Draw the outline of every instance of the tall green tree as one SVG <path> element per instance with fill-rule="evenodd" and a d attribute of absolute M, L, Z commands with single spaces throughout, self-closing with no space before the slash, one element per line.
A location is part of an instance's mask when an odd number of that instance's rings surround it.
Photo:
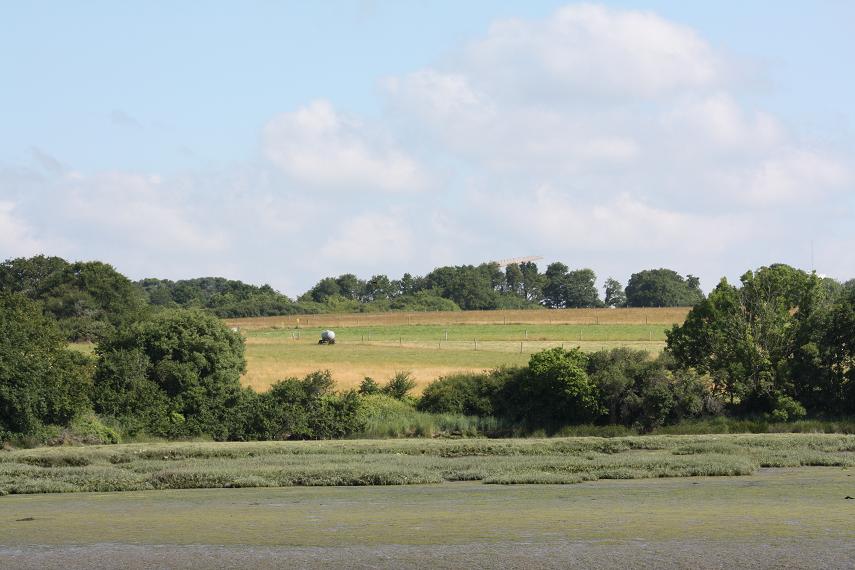
<path fill-rule="evenodd" d="M 527 300 L 533 303 L 540 303 L 543 299 L 543 288 L 545 284 L 545 276 L 540 273 L 537 266 L 534 262 L 524 262 L 520 264 L 520 270 L 523 276 L 522 285 L 523 297 Z"/>
<path fill-rule="evenodd" d="M 85 356 L 67 350 L 67 343 L 54 320 L 44 315 L 42 307 L 21 294 L 0 292 L 0 441 L 12 435 L 34 435 L 47 425 L 65 425 L 75 416 L 89 407 L 88 396 L 91 384 L 89 367 Z"/>
<path fill-rule="evenodd" d="M 604 285 L 604 304 L 609 307 L 624 307 L 627 303 L 626 295 L 620 282 L 609 276 Z"/>
<path fill-rule="evenodd" d="M 796 393 L 792 373 L 792 361 L 813 325 L 814 319 L 823 302 L 823 290 L 817 277 L 781 264 L 743 274 L 740 287 L 732 286 L 724 278 L 711 294 L 692 309 L 683 324 L 675 326 L 667 334 L 667 347 L 680 364 L 712 375 L 716 388 L 745 411 L 771 412 L 786 398 L 792 398 Z"/>
<path fill-rule="evenodd" d="M 504 291 L 511 294 L 522 296 L 524 293 L 523 283 L 524 279 L 523 273 L 518 264 L 513 263 L 506 266 L 505 271 L 505 280 Z"/>
<path fill-rule="evenodd" d="M 663 307 L 692 306 L 701 301 L 703 297 L 699 281 L 696 277 L 689 275 L 686 279 L 673 270 L 663 268 L 646 270 L 633 274 L 630 278 L 625 291 L 628 307 Z"/>
<path fill-rule="evenodd" d="M 545 280 L 543 288 L 543 300 L 545 305 L 551 308 L 562 308 L 566 306 L 565 303 L 568 274 L 568 266 L 560 262 L 554 262 L 548 265 L 545 274 Z"/>

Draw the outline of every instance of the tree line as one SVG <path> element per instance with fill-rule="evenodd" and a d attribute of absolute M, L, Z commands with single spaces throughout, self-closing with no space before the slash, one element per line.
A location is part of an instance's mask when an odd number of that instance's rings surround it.
<path fill-rule="evenodd" d="M 570 269 L 561 262 L 551 263 L 543 273 L 532 262 L 509 265 L 502 270 L 494 263 L 438 267 L 423 277 L 405 273 L 399 280 L 380 274 L 364 280 L 352 274 L 323 278 L 295 301 L 267 285 L 258 286 L 219 277 L 206 277 L 174 281 L 149 277 L 134 283 L 108 264 L 96 261 L 70 262 L 58 257 L 37 256 L 5 260 L 0 266 L 0 291 L 18 293 L 40 303 L 47 315 L 56 319 L 63 334 L 70 340 L 98 340 L 124 324 L 138 319 L 146 312 L 172 308 L 197 308 L 222 318 L 254 317 L 334 312 L 433 311 L 550 308 L 691 306 L 703 299 L 698 278 L 689 275 L 685 277 L 670 269 L 652 269 L 633 273 L 625 287 L 612 277 L 606 280 L 602 299 L 596 285 L 596 275 L 592 269 Z"/>
<path fill-rule="evenodd" d="M 20 437 L 40 437 L 81 421 L 97 432 L 179 438 L 204 435 L 220 439 L 303 439 L 344 437 L 359 434 L 366 424 L 366 413 L 383 398 L 395 398 L 428 413 L 461 414 L 495 418 L 518 434 L 543 429 L 552 432 L 571 424 L 624 425 L 643 432 L 692 418 L 731 416 L 781 422 L 808 417 L 843 417 L 855 414 L 855 282 L 839 285 L 785 265 L 774 265 L 745 273 L 736 285 L 723 279 L 710 295 L 695 304 L 684 323 L 668 330 L 666 350 L 655 359 L 644 352 L 623 348 L 586 354 L 577 349 L 551 349 L 532 355 L 527 366 L 441 378 L 429 385 L 419 399 L 407 395 L 413 384 L 404 373 L 383 386 L 368 378 L 358 391 L 336 392 L 330 374 L 320 371 L 301 378 L 284 378 L 263 394 L 240 386 L 240 376 L 245 369 L 244 340 L 208 311 L 178 307 L 140 313 L 136 319 L 119 319 L 99 339 L 93 358 L 70 349 L 59 321 L 47 314 L 45 304 L 18 292 L 0 291 L 0 441 Z"/>

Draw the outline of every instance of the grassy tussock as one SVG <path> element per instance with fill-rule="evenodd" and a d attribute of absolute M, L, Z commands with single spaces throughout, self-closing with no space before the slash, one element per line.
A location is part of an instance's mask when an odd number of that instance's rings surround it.
<path fill-rule="evenodd" d="M 855 465 L 855 436 L 814 434 L 741 435 L 597 437 L 512 440 L 465 439 L 461 440 L 350 440 L 317 442 L 185 443 L 165 443 L 40 449 L 0 452 L 0 494 L 162 489 L 342 485 L 396 485 L 438 483 L 445 481 L 480 481 L 498 484 L 525 483 L 575 483 L 600 479 L 750 475 L 761 467 L 831 466 L 846 467 Z"/>

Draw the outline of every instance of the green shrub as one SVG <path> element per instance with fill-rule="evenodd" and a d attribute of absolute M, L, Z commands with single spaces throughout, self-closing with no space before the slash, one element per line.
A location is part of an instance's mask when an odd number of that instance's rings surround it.
<path fill-rule="evenodd" d="M 364 427 L 364 414 L 360 413 L 364 401 L 355 391 L 336 393 L 332 390 L 333 382 L 329 371 L 311 373 L 301 380 L 291 378 L 276 383 L 266 393 L 259 396 L 261 417 L 256 420 L 265 427 L 254 435 L 261 439 L 324 439 L 345 437 L 361 431 Z"/>
<path fill-rule="evenodd" d="M 377 382 L 373 378 L 365 376 L 362 381 L 358 390 L 359 394 L 364 395 L 368 395 L 377 394 L 381 392 L 381 388 Z"/>
<path fill-rule="evenodd" d="M 771 420 L 778 422 L 783 422 L 799 420 L 806 416 L 806 409 L 800 402 L 788 396 L 778 396 L 775 407 L 769 415 Z"/>
<path fill-rule="evenodd" d="M 443 377 L 429 384 L 424 390 L 417 406 L 418 410 L 433 413 L 439 413 L 481 416 L 492 416 L 494 412 L 493 402 L 504 378 L 499 371 L 491 373 L 460 373 Z"/>
<path fill-rule="evenodd" d="M 381 390 L 382 393 L 399 400 L 404 400 L 410 391 L 415 388 L 416 382 L 412 377 L 410 372 L 406 371 L 398 371 Z"/>

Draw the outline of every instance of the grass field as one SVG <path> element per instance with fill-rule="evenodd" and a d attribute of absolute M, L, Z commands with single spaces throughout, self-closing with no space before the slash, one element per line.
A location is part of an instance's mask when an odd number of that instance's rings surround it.
<path fill-rule="evenodd" d="M 246 337 L 248 368 L 243 383 L 262 391 L 275 381 L 291 376 L 301 376 L 318 369 L 330 369 L 339 388 L 356 387 L 366 375 L 383 382 L 401 370 L 410 371 L 417 382 L 417 390 L 440 376 L 460 371 L 479 371 L 505 365 L 524 365 L 532 353 L 556 346 L 579 347 L 587 351 L 626 346 L 658 353 L 664 347 L 665 331 L 685 318 L 686 308 L 661 309 L 578 309 L 522 311 L 491 311 L 320 315 L 227 320 L 229 326 L 238 327 Z M 327 328 L 335 329 L 337 344 L 333 346 L 317 346 L 320 332 Z"/>
<path fill-rule="evenodd" d="M 793 434 L 756 434 L 746 435 L 676 436 L 642 436 L 615 438 L 573 438 L 494 440 L 358 440 L 311 442 L 183 443 L 161 443 L 21 450 L 0 453 L 0 494 L 91 491 L 120 491 L 180 488 L 422 484 L 473 480 L 496 484 L 529 483 L 574 483 L 602 479 L 749 475 L 764 467 L 836 466 L 841 467 L 855 466 L 855 435 Z"/>

